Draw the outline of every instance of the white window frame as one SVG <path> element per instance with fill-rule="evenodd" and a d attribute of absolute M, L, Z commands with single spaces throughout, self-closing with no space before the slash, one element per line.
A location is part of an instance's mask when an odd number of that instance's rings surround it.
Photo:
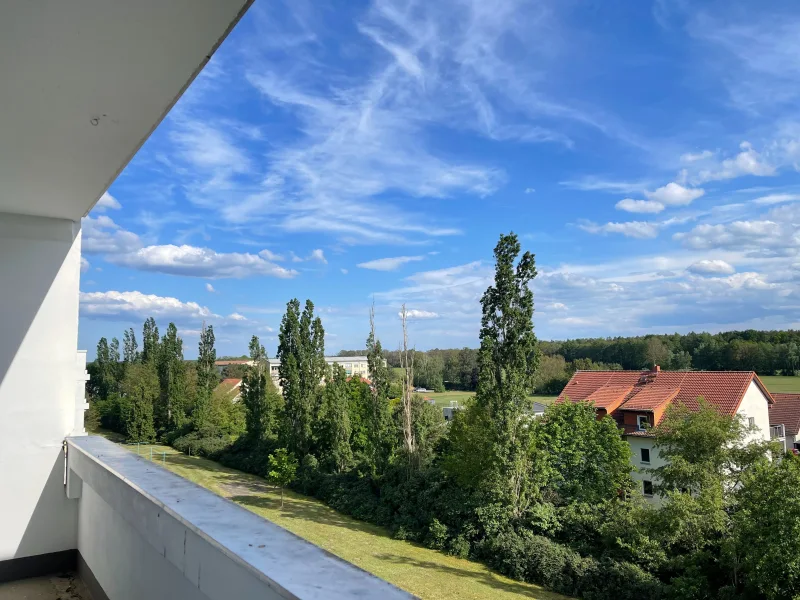
<path fill-rule="evenodd" d="M 653 485 L 652 481 L 648 480 L 643 480 L 642 482 L 643 486 L 642 488 L 642 492 L 645 497 L 650 498 L 654 496 L 653 492 L 652 494 Z M 645 490 L 648 483 L 650 484 L 651 488 L 651 493 L 647 494 Z"/>
<path fill-rule="evenodd" d="M 640 448 L 640 460 L 642 464 L 651 464 L 650 457 L 651 459 L 651 450 L 648 448 Z M 645 460 L 643 454 L 646 451 L 648 454 L 648 460 Z"/>
<path fill-rule="evenodd" d="M 648 426 L 650 425 L 650 420 L 648 415 L 637 415 L 637 427 L 638 431 L 646 431 Z M 644 427 L 643 424 L 643 419 L 644 421 Z"/>

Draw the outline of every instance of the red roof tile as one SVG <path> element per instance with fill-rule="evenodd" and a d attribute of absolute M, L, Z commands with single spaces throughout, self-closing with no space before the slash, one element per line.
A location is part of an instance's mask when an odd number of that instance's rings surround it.
<path fill-rule="evenodd" d="M 702 397 L 724 414 L 734 415 L 751 381 L 755 381 L 770 403 L 773 399 L 754 372 L 706 371 L 678 372 L 658 371 L 577 371 L 559 396 L 558 401 L 563 401 L 568 398 L 574 402 L 588 400 L 603 387 L 617 387 L 630 386 L 631 390 L 625 400 L 617 410 L 651 411 L 670 402 L 681 402 L 691 410 L 698 410 L 698 398 Z"/>
<path fill-rule="evenodd" d="M 800 394 L 778 393 L 773 393 L 774 404 L 770 408 L 769 412 L 770 426 L 780 425 L 784 424 L 786 435 L 797 435 L 800 430 Z"/>
<path fill-rule="evenodd" d="M 623 408 L 627 410 L 652 411 L 666 404 L 675 398 L 680 393 L 680 388 L 672 388 L 654 384 L 646 385 L 626 402 Z"/>
<path fill-rule="evenodd" d="M 633 385 L 603 385 L 588 396 L 586 400 L 594 403 L 597 408 L 602 408 L 611 411 L 618 407 L 624 401 L 627 396 L 633 389 Z"/>

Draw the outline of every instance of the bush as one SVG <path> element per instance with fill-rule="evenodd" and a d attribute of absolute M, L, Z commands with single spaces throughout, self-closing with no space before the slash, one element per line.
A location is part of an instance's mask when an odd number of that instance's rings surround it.
<path fill-rule="evenodd" d="M 444 549 L 448 539 L 448 530 L 447 526 L 442 524 L 438 519 L 434 518 L 431 522 L 428 528 L 428 535 L 426 536 L 425 543 L 429 548 L 440 550 Z"/>
<path fill-rule="evenodd" d="M 658 600 L 664 596 L 664 586 L 654 577 L 635 565 L 606 559 L 599 561 L 591 557 L 585 558 L 573 550 L 546 538 L 525 532 L 519 533 L 513 530 L 506 530 L 489 539 L 482 547 L 481 555 L 489 565 L 509 577 L 541 585 L 560 593 L 589 600 Z"/>
<path fill-rule="evenodd" d="M 198 432 L 193 432 L 173 440 L 172 446 L 177 450 L 184 453 L 215 459 L 220 453 L 231 445 L 231 441 L 225 438 L 216 436 L 212 437 L 201 437 Z"/>

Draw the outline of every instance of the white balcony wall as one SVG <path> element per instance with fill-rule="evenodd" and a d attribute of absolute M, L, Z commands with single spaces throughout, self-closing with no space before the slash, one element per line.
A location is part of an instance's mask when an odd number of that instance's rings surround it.
<path fill-rule="evenodd" d="M 0 561 L 75 548 L 77 536 L 77 503 L 66 498 L 63 485 L 64 465 L 62 446 L 65 437 L 73 431 L 75 422 L 76 359 L 80 266 L 80 232 L 78 223 L 68 220 L 0 213 L 0 397 L 0 550 Z"/>
<path fill-rule="evenodd" d="M 95 582 L 106 596 L 115 600 L 287 600 L 349 600 L 355 598 L 379 598 L 383 600 L 403 600 L 411 598 L 409 594 L 334 556 L 253 513 L 194 484 L 105 439 L 91 435 L 68 439 L 68 493 L 79 506 L 78 550 L 82 562 L 79 571 L 86 582 Z"/>

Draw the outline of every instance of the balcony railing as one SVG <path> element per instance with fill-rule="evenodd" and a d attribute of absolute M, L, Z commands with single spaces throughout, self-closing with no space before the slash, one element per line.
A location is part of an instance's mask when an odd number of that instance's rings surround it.
<path fill-rule="evenodd" d="M 79 498 L 78 550 L 84 578 L 102 589 L 102 596 L 117 599 L 223 600 L 240 599 L 325 599 L 378 598 L 390 600 L 412 598 L 407 593 L 301 539 L 276 525 L 100 437 L 85 436 L 67 439 L 66 491 L 69 498 Z"/>

